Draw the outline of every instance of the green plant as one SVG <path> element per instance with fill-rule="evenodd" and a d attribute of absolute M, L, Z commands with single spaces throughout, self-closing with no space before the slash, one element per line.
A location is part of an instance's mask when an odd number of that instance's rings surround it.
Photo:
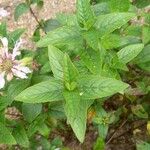
<path fill-rule="evenodd" d="M 138 4 L 133 4 L 127 0 L 125 0 L 123 5 L 120 0 L 103 1 L 95 5 L 91 6 L 89 0 L 77 0 L 77 10 L 76 14 L 60 14 L 54 19 L 46 21 L 42 24 L 38 21 L 39 25 L 36 30 L 34 36 L 34 40 L 37 41 L 37 48 L 36 52 L 28 51 L 22 51 L 22 58 L 26 57 L 25 62 L 33 71 L 26 80 L 19 80 L 15 79 L 8 83 L 2 91 L 0 99 L 0 108 L 1 112 L 0 119 L 0 134 L 0 143 L 11 145 L 16 144 L 28 148 L 34 146 L 35 136 L 38 134 L 42 135 L 41 140 L 45 149 L 53 149 L 48 141 L 48 137 L 52 129 L 57 127 L 61 128 L 65 127 L 63 123 L 58 124 L 58 119 L 67 120 L 67 124 L 70 125 L 78 140 L 83 144 L 86 131 L 86 125 L 91 109 L 93 114 L 91 118 L 93 123 L 98 129 L 99 133 L 99 137 L 94 148 L 96 150 L 104 148 L 104 141 L 107 135 L 109 126 L 117 124 L 121 114 L 125 114 L 127 120 L 133 120 L 136 118 L 141 118 L 147 121 L 149 117 L 148 108 L 146 105 L 150 89 L 149 79 L 150 49 L 150 40 L 149 36 L 150 30 L 150 16 L 144 8 L 139 15 L 135 8 Z M 121 107 L 114 110 L 105 110 L 105 102 L 114 95 L 121 95 L 125 101 Z M 10 39 L 10 43 L 17 40 L 24 31 L 20 29 L 11 33 L 6 33 L 6 24 L 1 24 L 0 29 L 1 36 Z M 17 20 L 21 13 L 25 12 L 33 2 L 20 3 L 15 12 L 15 17 Z M 14 116 L 8 110 L 8 106 L 14 106 L 17 117 L 13 119 L 10 115 Z M 40 28 L 45 31 L 46 35 L 40 39 Z M 125 112 L 124 108 L 127 102 L 129 106 L 130 112 Z M 40 6 L 42 1 L 37 1 Z M 58 147 L 63 145 L 58 144 Z M 32 141 L 31 145 L 29 139 Z M 9 46 L 12 47 L 13 43 Z M 144 23 L 142 21 L 144 17 Z"/>

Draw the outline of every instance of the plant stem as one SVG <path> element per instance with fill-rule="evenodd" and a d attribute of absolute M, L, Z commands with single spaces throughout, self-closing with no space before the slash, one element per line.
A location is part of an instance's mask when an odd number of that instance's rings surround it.
<path fill-rule="evenodd" d="M 35 14 L 32 8 L 30 6 L 30 12 L 39 26 L 43 31 L 46 35 L 46 33 L 44 29 L 43 26 L 36 15 Z"/>

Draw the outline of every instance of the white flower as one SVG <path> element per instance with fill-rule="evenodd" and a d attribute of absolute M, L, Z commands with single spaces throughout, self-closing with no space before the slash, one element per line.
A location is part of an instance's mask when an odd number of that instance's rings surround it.
<path fill-rule="evenodd" d="M 0 8 L 0 19 L 2 17 L 6 17 L 10 15 L 11 14 L 4 9 L 5 8 Z"/>
<path fill-rule="evenodd" d="M 19 48 L 22 43 L 22 40 L 17 41 L 13 50 L 12 53 L 8 52 L 8 41 L 6 37 L 2 38 L 0 38 L 1 41 L 3 46 L 1 47 L 0 48 L 0 89 L 4 87 L 5 83 L 5 76 L 8 81 L 9 81 L 13 79 L 13 76 L 19 77 L 19 78 L 23 79 L 27 78 L 27 73 L 31 73 L 31 70 L 27 67 L 22 64 L 21 60 L 16 60 L 16 56 L 20 55 L 20 51 Z"/>

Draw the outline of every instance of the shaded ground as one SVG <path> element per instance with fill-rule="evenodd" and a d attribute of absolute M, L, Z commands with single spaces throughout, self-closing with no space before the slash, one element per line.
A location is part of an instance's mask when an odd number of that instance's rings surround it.
<path fill-rule="evenodd" d="M 122 117 L 118 123 L 109 127 L 109 131 L 105 141 L 106 145 L 105 150 L 136 150 L 136 143 L 139 141 L 145 141 L 150 138 L 149 137 L 146 127 L 146 121 L 141 119 L 142 120 L 138 119 L 132 120 L 127 119 L 129 114 L 126 116 L 122 116 Z M 91 123 L 88 123 L 87 128 L 87 130 L 85 140 L 83 144 L 79 143 L 75 137 L 71 129 L 68 129 L 64 132 L 60 131 L 54 132 L 54 136 L 51 137 L 55 137 L 59 136 L 62 137 L 62 138 L 64 145 L 68 147 L 72 150 L 93 150 L 93 146 L 98 136 L 98 132 Z M 109 100 L 108 100 L 105 108 L 106 110 L 108 106 L 110 110 L 114 109 L 115 107 L 119 107 L 119 105 L 121 105 L 125 106 L 125 104 L 121 104 L 119 99 L 113 100 L 117 97 L 113 97 Z"/>

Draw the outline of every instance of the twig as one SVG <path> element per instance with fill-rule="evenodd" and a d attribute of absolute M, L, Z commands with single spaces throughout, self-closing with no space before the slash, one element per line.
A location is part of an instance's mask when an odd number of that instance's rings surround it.
<path fill-rule="evenodd" d="M 113 139 L 116 139 L 120 137 L 131 130 L 131 126 L 130 128 L 122 133 Z M 143 126 L 148 122 L 145 122 L 141 124 L 140 125 L 133 128 L 133 130 L 134 130 Z"/>
<path fill-rule="evenodd" d="M 106 143 L 106 145 L 110 143 L 116 134 L 118 130 L 124 126 L 127 121 L 127 120 L 128 119 L 124 120 L 122 124 L 116 129 L 112 135 L 108 140 Z"/>
<path fill-rule="evenodd" d="M 43 31 L 46 35 L 46 33 L 44 29 L 43 26 L 36 15 L 35 14 L 32 8 L 30 6 L 30 12 L 36 21 L 39 26 Z"/>
<path fill-rule="evenodd" d="M 123 126 L 124 126 L 124 124 L 127 122 L 124 123 L 123 121 L 123 125 L 121 125 L 113 134 L 110 139 L 105 143 L 108 144 L 113 140 L 118 138 L 122 136 L 131 130 L 131 127 L 119 135 L 115 137 L 114 137 L 118 131 L 118 129 L 119 129 Z M 133 128 L 133 130 L 134 130 L 143 126 L 148 122 L 145 122 Z M 127 121 L 127 120 L 126 119 L 126 121 Z"/>

